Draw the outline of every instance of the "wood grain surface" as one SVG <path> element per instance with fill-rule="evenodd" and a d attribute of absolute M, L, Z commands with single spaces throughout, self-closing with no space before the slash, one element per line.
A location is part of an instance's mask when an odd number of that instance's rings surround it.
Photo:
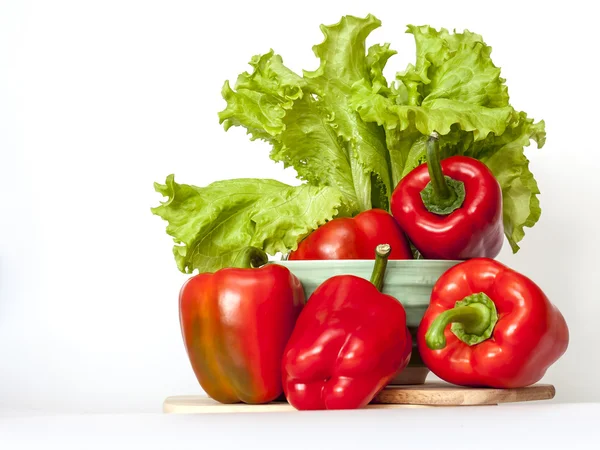
<path fill-rule="evenodd" d="M 428 383 L 423 385 L 388 387 L 375 397 L 372 403 L 387 404 L 412 404 L 438 406 L 462 406 L 485 405 L 496 405 L 502 403 L 548 400 L 553 398 L 555 394 L 554 386 L 546 384 L 539 384 L 523 388 L 509 389 L 477 388 L 464 388 L 442 383 Z"/>
<path fill-rule="evenodd" d="M 540 384 L 524 388 L 514 389 L 467 388 L 441 383 L 427 383 L 423 385 L 405 386 L 388 386 L 379 394 L 372 401 L 365 409 L 386 409 L 454 406 L 489 406 L 504 403 L 537 401 L 553 399 L 555 392 L 554 385 Z M 251 405 L 242 403 L 234 404 L 221 404 L 206 396 L 196 395 L 169 396 L 163 403 L 163 412 L 173 414 L 206 413 L 235 413 L 258 412 L 286 412 L 297 411 L 286 402 L 279 401 L 261 405 Z"/>

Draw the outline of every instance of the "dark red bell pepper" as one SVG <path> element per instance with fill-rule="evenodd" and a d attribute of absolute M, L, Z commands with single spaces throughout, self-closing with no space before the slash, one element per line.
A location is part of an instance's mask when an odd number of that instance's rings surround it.
<path fill-rule="evenodd" d="M 299 243 L 297 250 L 290 252 L 289 260 L 355 259 L 374 259 L 375 255 L 373 250 L 378 244 L 388 243 L 392 248 L 392 253 L 388 259 L 396 260 L 413 258 L 410 246 L 406 237 L 394 218 L 386 211 L 377 208 L 361 212 L 353 218 L 345 217 L 336 218 L 319 227 Z"/>
<path fill-rule="evenodd" d="M 297 318 L 305 302 L 304 292 L 300 282 L 287 268 L 280 265 L 270 264 L 259 267 L 267 262 L 267 255 L 258 249 L 250 248 L 241 257 L 239 268 L 225 268 L 213 273 L 201 273 L 187 280 L 180 291 L 180 321 L 185 347 L 194 372 L 203 390 L 212 398 L 222 403 L 234 403 L 243 402 L 252 404 L 267 403 L 281 396 L 283 392 L 281 369 L 281 360 L 285 346 L 291 334 Z"/>
<path fill-rule="evenodd" d="M 405 310 L 401 303 L 393 297 L 380 292 L 390 250 L 388 245 L 380 245 L 378 249 L 371 281 L 352 275 L 335 276 L 325 281 L 314 291 L 300 315 L 284 353 L 282 364 L 284 393 L 289 403 L 298 410 L 332 409 L 354 409 L 364 407 L 389 383 L 392 378 L 407 366 L 412 352 L 412 339 L 407 327 Z"/>
<path fill-rule="evenodd" d="M 440 161 L 438 151 L 438 136 L 436 132 L 427 141 L 427 161 L 414 169 L 399 182 L 391 197 L 390 208 L 392 214 L 413 244 L 426 259 L 451 259 L 462 260 L 478 257 L 496 257 L 503 246 L 504 234 L 502 211 L 502 193 L 499 183 L 485 164 L 473 158 L 465 156 L 452 156 Z"/>
<path fill-rule="evenodd" d="M 417 342 L 420 355 L 429 369 L 441 379 L 456 385 L 501 388 L 513 388 L 524 387 L 538 382 L 546 372 L 566 351 L 569 341 L 569 331 L 563 315 L 549 300 L 539 286 L 526 276 L 494 260 L 487 258 L 475 258 L 452 267 L 439 278 L 432 291 L 431 300 L 418 329 Z"/>

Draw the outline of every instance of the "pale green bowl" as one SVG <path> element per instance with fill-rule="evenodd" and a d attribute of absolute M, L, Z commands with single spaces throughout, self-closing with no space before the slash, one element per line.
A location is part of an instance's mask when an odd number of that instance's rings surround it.
<path fill-rule="evenodd" d="M 439 277 L 447 270 L 462 261 L 456 260 L 434 260 L 421 259 L 417 260 L 388 260 L 384 283 L 383 292 L 392 296 L 402 303 L 407 313 L 407 323 L 409 327 L 414 328 L 418 326 L 429 303 L 432 289 Z M 287 267 L 302 282 L 307 300 L 319 285 L 332 276 L 349 274 L 361 277 L 369 280 L 373 269 L 374 260 L 283 260 L 272 262 Z"/>
<path fill-rule="evenodd" d="M 388 261 L 384 282 L 383 292 L 396 298 L 404 307 L 407 314 L 407 325 L 413 338 L 413 348 L 411 357 L 408 367 L 394 377 L 389 384 L 394 385 L 416 385 L 423 384 L 426 380 L 429 370 L 422 361 L 417 348 L 416 335 L 419 324 L 429 304 L 431 293 L 434 285 L 440 276 L 448 269 L 462 262 L 458 260 L 394 260 Z M 334 276 L 348 274 L 358 276 L 369 280 L 373 269 L 374 260 L 283 260 L 271 262 L 287 267 L 302 283 L 307 301 L 317 287 L 326 280 Z"/>

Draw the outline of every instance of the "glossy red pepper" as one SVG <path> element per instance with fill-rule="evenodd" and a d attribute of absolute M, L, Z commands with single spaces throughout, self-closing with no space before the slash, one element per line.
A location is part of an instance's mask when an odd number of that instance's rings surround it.
<path fill-rule="evenodd" d="M 270 264 L 255 268 L 243 268 L 264 265 L 268 257 L 258 249 L 251 248 L 241 256 L 240 268 L 225 268 L 213 273 L 201 273 L 187 280 L 180 291 L 180 323 L 185 346 L 194 372 L 203 390 L 212 398 L 223 403 L 235 403 L 242 402 L 254 404 L 271 402 L 283 394 L 281 370 L 281 360 L 285 346 L 291 334 L 297 318 L 305 302 L 304 292 L 300 282 L 287 268 L 280 265 Z"/>
<path fill-rule="evenodd" d="M 389 252 L 389 245 L 378 246 L 378 252 L 371 281 L 351 275 L 334 276 L 321 284 L 311 295 L 299 317 L 294 330 L 285 350 L 282 364 L 284 393 L 289 403 L 297 409 L 304 410 L 327 409 L 354 409 L 364 407 L 399 373 L 407 366 L 412 352 L 412 339 L 407 327 L 405 309 L 395 297 L 380 293 Z"/>
<path fill-rule="evenodd" d="M 494 260 L 487 258 L 475 258 L 452 267 L 439 278 L 432 291 L 431 300 L 418 329 L 417 340 L 420 355 L 429 369 L 441 379 L 456 385 L 502 388 L 515 388 L 528 386 L 541 380 L 548 368 L 565 353 L 569 342 L 569 331 L 563 315 L 549 300 L 540 287 L 527 277 Z"/>
<path fill-rule="evenodd" d="M 438 135 L 434 133 L 427 142 L 427 163 L 421 164 L 400 180 L 391 197 L 390 208 L 392 214 L 413 244 L 426 259 L 448 259 L 463 260 L 478 257 L 496 257 L 503 246 L 504 232 L 502 212 L 502 193 L 499 183 L 485 164 L 473 158 L 464 156 L 453 156 L 440 161 L 438 153 Z"/>
<path fill-rule="evenodd" d="M 393 217 L 386 211 L 374 208 L 360 213 L 352 218 L 342 217 L 331 220 L 318 228 L 301 241 L 296 251 L 291 252 L 288 259 L 293 260 L 355 259 L 374 259 L 375 255 L 373 250 L 377 245 L 387 243 L 393 248 L 389 260 L 412 259 L 413 257 L 407 238 Z"/>

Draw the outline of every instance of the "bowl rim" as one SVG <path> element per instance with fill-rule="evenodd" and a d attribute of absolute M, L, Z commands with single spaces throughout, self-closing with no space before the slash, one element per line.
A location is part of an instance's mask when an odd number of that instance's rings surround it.
<path fill-rule="evenodd" d="M 314 265 L 327 266 L 352 265 L 356 266 L 367 265 L 373 265 L 375 260 L 373 259 L 341 259 L 319 260 L 283 260 L 272 260 L 268 261 L 268 264 L 273 264 L 280 263 L 300 266 L 309 264 Z M 401 260 L 387 260 L 387 266 L 404 265 L 425 265 L 429 264 L 434 265 L 456 265 L 464 262 L 468 260 L 435 259 L 405 259 Z"/>

